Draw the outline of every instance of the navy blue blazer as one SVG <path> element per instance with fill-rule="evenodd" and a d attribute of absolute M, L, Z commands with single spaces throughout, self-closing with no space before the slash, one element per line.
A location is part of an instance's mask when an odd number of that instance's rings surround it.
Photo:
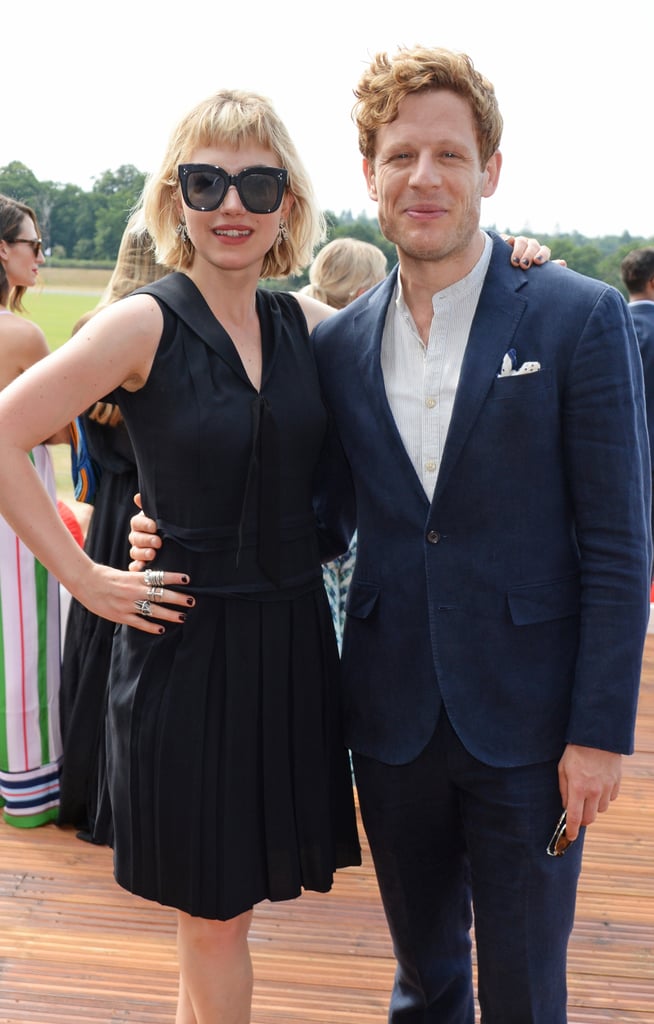
<path fill-rule="evenodd" d="M 634 322 L 643 364 L 644 380 L 648 427 L 651 451 L 653 461 L 652 466 L 654 472 L 654 302 L 645 300 L 630 302 L 629 307 Z"/>
<path fill-rule="evenodd" d="M 627 304 L 617 290 L 551 263 L 526 273 L 510 266 L 506 245 L 495 235 L 493 254 L 470 334 L 433 501 L 428 500 L 400 438 L 385 393 L 380 360 L 382 330 L 397 273 L 315 329 L 314 340 L 324 396 L 335 427 L 315 508 L 323 528 L 342 551 L 355 524 L 358 530 L 357 564 L 349 593 L 342 659 L 346 740 L 351 749 L 388 763 L 408 763 L 429 742 L 443 701 L 460 739 L 475 757 L 494 766 L 516 766 L 557 758 L 566 742 L 631 753 L 644 639 L 648 624 L 651 551 L 649 533 L 650 467 L 640 354 Z M 539 361 L 540 372 L 498 379 L 502 358 L 509 349 L 516 350 L 518 363 Z"/>

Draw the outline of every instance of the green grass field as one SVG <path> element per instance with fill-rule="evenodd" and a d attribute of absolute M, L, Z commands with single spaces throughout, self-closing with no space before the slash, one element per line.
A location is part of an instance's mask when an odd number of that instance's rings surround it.
<path fill-rule="evenodd" d="M 110 276 L 110 271 L 49 268 L 45 266 L 40 273 L 40 284 L 25 295 L 24 302 L 27 317 L 37 323 L 45 333 L 49 345 L 52 351 L 68 340 L 78 319 L 96 305 Z"/>
<path fill-rule="evenodd" d="M 92 309 L 97 304 L 99 296 L 91 294 L 78 294 L 39 292 L 34 291 L 26 296 L 24 303 L 27 318 L 38 324 L 45 333 L 50 349 L 54 350 L 70 338 L 76 323 L 82 315 Z"/>

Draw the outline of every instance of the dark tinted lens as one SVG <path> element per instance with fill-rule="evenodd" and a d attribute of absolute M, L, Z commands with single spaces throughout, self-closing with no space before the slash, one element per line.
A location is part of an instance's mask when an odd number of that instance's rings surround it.
<path fill-rule="evenodd" d="M 240 184 L 240 193 L 243 203 L 251 212 L 260 213 L 268 213 L 277 209 L 281 201 L 282 188 L 278 175 L 274 173 L 267 173 L 256 169 L 244 172 Z"/>
<path fill-rule="evenodd" d="M 217 208 L 223 200 L 226 190 L 226 184 L 222 177 L 207 171 L 192 171 L 187 175 L 186 182 L 188 205 L 198 210 L 212 210 Z"/>

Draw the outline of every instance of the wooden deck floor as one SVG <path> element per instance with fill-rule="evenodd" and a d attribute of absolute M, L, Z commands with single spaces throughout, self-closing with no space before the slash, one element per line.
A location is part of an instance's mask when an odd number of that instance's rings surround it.
<path fill-rule="evenodd" d="M 176 994 L 176 962 L 173 912 L 133 897 L 119 889 L 112 879 L 110 851 L 78 841 L 73 832 L 52 826 L 24 833 L 0 823 L 0 1024 L 106 1024 L 118 1022 L 172 1024 Z M 578 903 L 577 923 L 570 949 L 570 1024 L 653 1024 L 654 1012 L 654 635 L 648 636 L 637 738 L 637 753 L 626 761 L 622 797 L 589 833 Z M 256 979 L 252 1024 L 384 1024 L 393 970 L 391 951 L 367 848 L 362 868 L 341 872 L 330 896 L 308 895 L 289 904 L 263 905 L 256 909 L 251 941 Z"/>

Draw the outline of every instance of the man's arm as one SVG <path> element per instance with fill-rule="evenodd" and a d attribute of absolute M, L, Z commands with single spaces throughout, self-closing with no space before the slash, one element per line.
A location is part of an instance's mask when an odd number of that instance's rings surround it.
<path fill-rule="evenodd" d="M 140 492 L 134 496 L 134 502 L 141 510 L 130 519 L 130 530 L 129 537 L 131 562 L 128 569 L 135 572 L 144 570 L 155 557 L 156 553 L 162 546 L 162 541 L 157 531 L 157 525 L 154 520 L 146 516 L 142 509 Z"/>
<path fill-rule="evenodd" d="M 576 534 L 581 556 L 582 586 L 580 639 L 566 748 L 559 764 L 559 779 L 562 801 L 567 810 L 567 834 L 574 840 L 581 825 L 589 825 L 619 795 L 623 754 L 631 753 L 644 641 L 649 617 L 649 594 L 651 574 L 650 504 L 651 478 L 642 369 L 637 341 L 626 305 L 614 291 L 609 289 L 595 306 L 577 346 L 569 374 L 564 406 L 567 473 L 574 503 Z"/>

